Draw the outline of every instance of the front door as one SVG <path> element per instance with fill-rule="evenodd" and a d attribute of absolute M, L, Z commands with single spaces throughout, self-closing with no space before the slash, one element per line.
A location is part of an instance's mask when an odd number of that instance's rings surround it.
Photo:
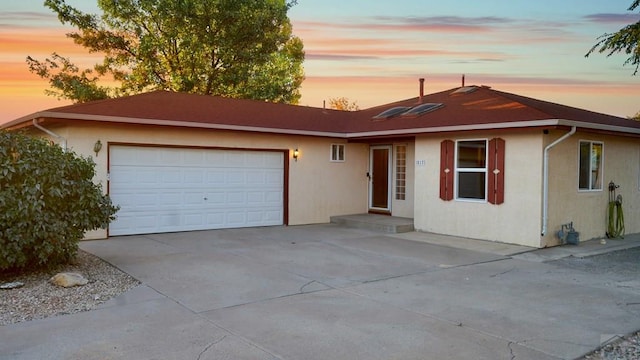
<path fill-rule="evenodd" d="M 382 146 L 370 146 L 370 167 L 369 178 L 370 182 L 369 191 L 369 206 L 370 210 L 388 212 L 391 210 L 390 205 L 390 191 L 389 187 L 391 183 L 391 164 L 392 146 L 388 145 Z"/>

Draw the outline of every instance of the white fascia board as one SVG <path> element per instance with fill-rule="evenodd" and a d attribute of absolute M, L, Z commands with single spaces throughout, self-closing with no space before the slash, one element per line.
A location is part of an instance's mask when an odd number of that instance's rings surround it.
<path fill-rule="evenodd" d="M 388 136 L 427 133 L 454 132 L 461 131 L 484 130 L 519 128 L 533 127 L 552 126 L 559 125 L 559 120 L 555 119 L 549 119 L 547 120 L 523 121 L 512 122 L 494 123 L 483 124 L 461 125 L 421 128 L 416 128 L 392 130 L 353 133 L 347 134 L 347 138 L 353 138 L 379 136 Z"/>
<path fill-rule="evenodd" d="M 559 120 L 559 125 L 563 125 L 572 127 L 575 126 L 579 128 L 606 131 L 625 133 L 637 135 L 640 135 L 640 128 L 636 128 L 617 126 L 603 124 L 582 122 L 578 121 L 566 120 Z"/>
<path fill-rule="evenodd" d="M 0 124 L 0 129 L 7 129 L 18 125 L 25 124 L 25 126 L 31 126 L 34 119 L 37 119 L 42 117 L 42 112 L 37 112 L 19 118 L 2 124 Z"/>
<path fill-rule="evenodd" d="M 346 134 L 342 133 L 290 129 L 272 128 L 249 126 L 208 123 L 170 120 L 153 119 L 122 117 L 97 115 L 75 114 L 51 112 L 37 113 L 38 117 L 57 118 L 73 120 L 96 121 L 118 123 L 181 127 L 239 131 L 278 134 L 301 135 L 325 137 L 346 138 Z"/>
<path fill-rule="evenodd" d="M 533 127 L 558 126 L 564 126 L 580 128 L 640 135 L 640 129 L 578 121 L 559 119 L 551 119 L 465 125 L 400 129 L 376 131 L 368 131 L 352 133 L 332 132 L 260 127 L 252 126 L 232 125 L 208 123 L 124 117 L 96 115 L 77 114 L 51 111 L 44 111 L 28 115 L 1 125 L 0 128 L 9 128 L 39 118 L 56 118 L 73 120 L 98 121 L 117 123 L 137 124 L 210 129 L 257 132 L 262 133 L 296 135 L 340 138 L 347 139 L 386 136 L 397 136 L 449 132 L 504 129 L 511 129 Z"/>

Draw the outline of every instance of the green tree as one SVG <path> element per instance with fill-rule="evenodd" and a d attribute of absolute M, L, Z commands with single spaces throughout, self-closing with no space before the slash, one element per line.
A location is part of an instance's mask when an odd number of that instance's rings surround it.
<path fill-rule="evenodd" d="M 93 183 L 95 165 L 91 158 L 79 157 L 42 138 L 31 137 L 23 134 L 0 131 L 0 271 L 49 266 L 67 262 L 76 255 L 78 248 L 78 241 L 82 239 L 86 231 L 108 226 L 118 208 L 113 206 L 109 197 L 103 194 L 101 186 Z"/>
<path fill-rule="evenodd" d="M 303 69 L 304 53 L 302 40 L 292 34 L 292 27 L 286 12 L 296 3 L 283 0 L 97 0 L 102 16 L 84 13 L 66 4 L 64 0 L 46 0 L 45 5 L 55 12 L 62 23 L 72 25 L 79 30 L 66 35 L 76 43 L 84 47 L 90 52 L 104 54 L 103 61 L 90 69 L 81 71 L 66 58 L 54 53 L 51 59 L 40 61 L 28 56 L 27 62 L 31 71 L 48 80 L 52 89 L 49 94 L 79 102 L 156 90 L 164 90 L 292 103 L 297 103 L 300 97 L 299 88 L 304 78 Z M 114 88 L 99 87 L 99 79 L 112 78 L 120 85 Z"/>
<path fill-rule="evenodd" d="M 640 21 L 635 23 L 628 25 L 616 32 L 604 34 L 598 38 L 599 40 L 588 52 L 585 56 L 586 57 L 596 51 L 600 53 L 606 53 L 608 57 L 616 53 L 624 53 L 629 56 L 624 63 L 624 65 L 630 64 L 636 66 L 633 75 L 637 75 L 640 65 Z M 640 0 L 634 0 L 628 10 L 632 11 L 640 6 Z"/>
<path fill-rule="evenodd" d="M 360 110 L 360 109 L 356 101 L 351 102 L 348 98 L 344 97 L 339 97 L 335 98 L 330 98 L 329 103 L 330 108 L 337 110 L 350 111 L 355 111 Z"/>
<path fill-rule="evenodd" d="M 633 116 L 632 116 L 628 118 L 636 121 L 640 121 L 640 111 L 639 111 Z"/>

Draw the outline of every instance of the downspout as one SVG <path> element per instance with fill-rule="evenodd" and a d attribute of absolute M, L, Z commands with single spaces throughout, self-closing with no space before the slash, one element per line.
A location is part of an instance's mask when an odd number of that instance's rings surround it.
<path fill-rule="evenodd" d="M 66 153 L 67 147 L 67 143 L 66 138 L 63 137 L 45 128 L 38 123 L 37 119 L 33 119 L 33 125 L 38 129 L 57 139 L 61 142 L 61 146 L 64 152 L 65 151 Z"/>
<path fill-rule="evenodd" d="M 547 232 L 548 220 L 548 209 L 549 173 L 548 167 L 549 157 L 549 152 L 551 148 L 552 148 L 574 134 L 577 130 L 576 126 L 573 126 L 570 131 L 561 137 L 545 147 L 544 151 L 543 166 L 543 206 L 542 223 L 542 227 L 541 236 L 545 236 Z"/>

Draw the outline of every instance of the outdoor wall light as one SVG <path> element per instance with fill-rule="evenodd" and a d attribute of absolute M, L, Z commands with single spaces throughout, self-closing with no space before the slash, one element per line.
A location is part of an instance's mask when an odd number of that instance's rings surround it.
<path fill-rule="evenodd" d="M 97 140 L 95 144 L 94 145 L 93 150 L 95 153 L 97 158 L 98 154 L 102 148 L 102 144 L 100 140 Z"/>
<path fill-rule="evenodd" d="M 297 148 L 293 150 L 293 157 L 295 161 L 297 161 L 299 156 L 299 152 L 298 148 Z"/>

